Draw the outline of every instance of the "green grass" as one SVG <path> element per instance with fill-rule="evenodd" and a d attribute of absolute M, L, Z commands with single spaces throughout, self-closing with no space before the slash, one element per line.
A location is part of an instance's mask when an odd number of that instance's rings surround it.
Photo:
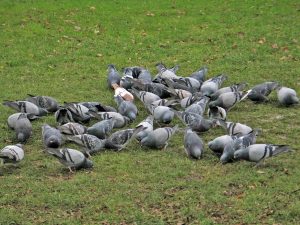
<path fill-rule="evenodd" d="M 224 85 L 245 81 L 252 85 L 268 80 L 275 80 L 300 92 L 300 44 L 299 15 L 300 5 L 298 1 L 139 1 L 49 1 L 1 0 L 0 8 L 0 99 L 23 99 L 27 93 L 52 96 L 61 101 L 100 101 L 106 104 L 115 104 L 106 84 L 106 66 L 111 63 L 116 64 L 118 68 L 137 65 L 145 66 L 155 75 L 155 63 L 162 61 L 170 66 L 180 63 L 179 75 L 187 76 L 202 65 L 209 66 L 209 77 L 224 72 L 230 77 Z M 300 120 L 299 107 L 285 108 L 278 106 L 274 92 L 269 103 L 257 105 L 247 101 L 241 103 L 229 113 L 228 119 L 264 129 L 258 143 L 288 144 L 296 151 L 267 160 L 266 167 L 256 168 L 246 161 L 222 166 L 207 147 L 203 160 L 194 161 L 187 158 L 183 149 L 183 135 L 178 132 L 171 141 L 166 151 L 140 149 L 136 143 L 132 143 L 128 150 L 118 153 L 106 152 L 93 157 L 95 168 L 91 171 L 81 171 L 71 174 L 58 162 L 42 152 L 41 125 L 46 122 L 55 126 L 54 117 L 43 118 L 34 122 L 34 134 L 25 147 L 25 158 L 18 168 L 2 167 L 0 179 L 0 224 L 205 224 L 296 224 L 300 222 L 299 149 Z M 6 125 L 6 119 L 14 111 L 0 105 L 0 146 L 15 143 L 14 134 Z M 222 129 L 215 129 L 201 136 L 206 142 L 224 133 Z M 147 113 L 138 102 L 141 112 L 136 122 L 141 121 Z"/>

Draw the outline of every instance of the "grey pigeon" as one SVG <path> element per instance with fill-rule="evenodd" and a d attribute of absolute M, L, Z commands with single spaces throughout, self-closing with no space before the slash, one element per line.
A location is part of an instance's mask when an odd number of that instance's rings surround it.
<path fill-rule="evenodd" d="M 30 121 L 27 117 L 27 115 L 25 115 L 21 114 L 16 121 L 14 129 L 16 133 L 16 137 L 19 143 L 24 143 L 29 139 L 32 134 L 32 125 Z"/>
<path fill-rule="evenodd" d="M 178 101 L 174 99 L 173 100 L 161 99 L 159 100 L 157 100 L 151 103 L 151 105 L 155 107 L 160 106 L 165 106 L 172 107 L 178 104 Z"/>
<path fill-rule="evenodd" d="M 226 135 L 222 135 L 209 142 L 208 141 L 208 146 L 214 153 L 218 154 L 222 154 L 226 145 L 232 141 L 235 136 Z"/>
<path fill-rule="evenodd" d="M 200 91 L 200 88 L 202 84 L 203 83 L 198 80 L 194 78 L 190 77 L 181 77 L 176 79 L 171 79 L 175 82 L 182 85 L 186 86 L 190 92 L 194 93 Z"/>
<path fill-rule="evenodd" d="M 259 84 L 255 86 L 251 89 L 248 91 L 248 95 L 245 96 L 247 97 L 251 100 L 258 103 L 268 101 L 268 100 L 267 96 L 274 90 L 277 88 L 278 88 L 279 84 L 277 82 L 273 82 L 274 81 L 270 82 L 265 82 L 261 84 Z"/>
<path fill-rule="evenodd" d="M 120 95 L 118 95 L 114 97 L 116 102 L 118 106 L 118 112 L 122 115 L 127 117 L 132 121 L 134 121 L 136 118 L 138 111 L 138 110 L 135 104 L 131 101 L 127 101 L 123 99 Z"/>
<path fill-rule="evenodd" d="M 152 78 L 150 73 L 149 70 L 146 69 L 142 67 L 134 66 L 136 67 L 128 67 L 124 68 L 124 74 L 128 75 L 133 78 L 137 79 L 143 82 L 144 83 L 150 83 L 152 82 Z"/>
<path fill-rule="evenodd" d="M 213 107 L 209 107 L 208 111 L 208 115 L 210 119 L 217 119 L 226 120 L 227 116 L 226 110 L 221 107 L 217 106 L 211 106 Z"/>
<path fill-rule="evenodd" d="M 202 116 L 204 113 L 206 109 L 206 106 L 209 100 L 210 99 L 206 96 L 202 96 L 202 97 L 191 105 L 186 108 L 185 111 L 185 112 L 189 113 L 193 113 L 198 114 Z"/>
<path fill-rule="evenodd" d="M 140 126 L 139 126 L 134 129 L 130 129 L 120 130 L 115 132 L 106 140 L 105 144 L 105 148 L 114 149 L 119 151 L 123 149 L 135 136 L 138 133 L 145 129 L 142 125 Z"/>
<path fill-rule="evenodd" d="M 181 121 L 191 128 L 193 131 L 200 132 L 205 132 L 215 126 L 215 122 L 213 120 L 209 120 L 204 118 L 200 115 L 199 114 L 183 112 L 174 110 L 175 113 Z"/>
<path fill-rule="evenodd" d="M 248 94 L 247 92 L 245 95 L 241 92 L 227 92 L 220 95 L 219 96 L 216 100 L 212 101 L 209 103 L 209 107 L 214 107 L 218 106 L 221 107 L 227 111 L 228 111 L 236 104 L 242 100 L 244 96 Z"/>
<path fill-rule="evenodd" d="M 208 68 L 204 66 L 205 67 L 202 67 L 197 71 L 194 72 L 189 76 L 196 79 L 200 82 L 203 83 L 205 81 L 205 77 L 208 71 Z"/>
<path fill-rule="evenodd" d="M 73 120 L 76 122 L 80 122 L 85 123 L 89 122 L 91 117 L 90 116 L 88 113 L 89 111 L 89 109 L 83 105 L 74 103 L 65 103 L 65 107 L 71 112 Z"/>
<path fill-rule="evenodd" d="M 245 135 L 251 132 L 252 130 L 252 128 L 244 124 L 231 122 L 226 122 L 222 120 L 218 119 L 216 124 L 222 127 L 226 130 L 229 135 L 237 135 L 235 134 Z"/>
<path fill-rule="evenodd" d="M 104 120 L 112 118 L 115 120 L 114 128 L 122 128 L 127 125 L 130 121 L 130 119 L 129 118 L 124 116 L 119 113 L 115 112 L 99 112 L 97 113 L 92 111 L 88 111 L 90 112 L 88 113 L 97 119 L 102 120 Z"/>
<path fill-rule="evenodd" d="M 219 89 L 211 96 L 211 100 L 214 100 L 218 98 L 221 94 L 229 92 L 239 92 L 244 90 L 247 85 L 247 83 L 240 83 L 238 84 L 234 84 L 228 87 L 224 87 Z"/>
<path fill-rule="evenodd" d="M 159 63 L 155 65 L 157 66 L 156 67 L 158 71 L 159 72 L 158 77 L 162 78 L 166 78 L 170 79 L 173 78 L 177 78 L 177 75 L 175 73 L 178 69 L 178 67 L 174 67 L 174 69 L 168 69 L 163 63 Z"/>
<path fill-rule="evenodd" d="M 90 110 L 98 112 L 117 112 L 117 111 L 114 107 L 106 105 L 104 105 L 99 102 L 79 102 L 78 104 L 82 105 L 86 107 Z"/>
<path fill-rule="evenodd" d="M 153 116 L 156 121 L 160 123 L 163 123 L 168 124 L 172 121 L 174 117 L 174 113 L 169 107 L 165 106 L 156 106 L 156 107 L 152 105 L 146 105 L 146 106 Z"/>
<path fill-rule="evenodd" d="M 225 164 L 234 160 L 234 152 L 242 148 L 245 148 L 256 143 L 256 138 L 260 131 L 259 129 L 254 129 L 253 131 L 248 134 L 242 136 L 236 137 L 232 137 L 232 140 L 228 143 L 225 145 L 224 150 L 220 158 L 221 163 Z"/>
<path fill-rule="evenodd" d="M 133 88 L 131 90 L 133 94 L 139 98 L 144 104 L 150 104 L 155 101 L 161 99 L 160 97 L 150 92 L 142 91 L 138 91 L 137 89 Z"/>
<path fill-rule="evenodd" d="M 170 94 L 167 92 L 166 87 L 166 86 L 160 83 L 152 83 L 154 82 L 148 83 L 143 83 L 139 80 L 134 79 L 130 78 L 128 78 L 129 80 L 132 79 L 131 81 L 132 83 L 132 87 L 138 90 L 143 91 L 150 92 L 162 98 L 170 97 Z"/>
<path fill-rule="evenodd" d="M 90 127 L 87 128 L 87 132 L 85 133 L 93 135 L 101 139 L 105 139 L 110 132 L 111 132 L 114 127 L 115 121 L 112 117 L 111 119 L 102 120 L 102 121 L 96 123 Z"/>
<path fill-rule="evenodd" d="M 45 109 L 49 112 L 56 112 L 58 109 L 58 104 L 57 100 L 52 97 L 46 96 L 36 96 L 29 94 L 27 95 L 30 97 L 26 98 L 26 102 L 27 101 L 31 102 L 41 108 Z"/>
<path fill-rule="evenodd" d="M 299 103 L 299 99 L 295 90 L 287 87 L 279 87 L 275 90 L 277 90 L 277 96 L 280 103 L 281 104 L 285 106 L 289 106 L 292 105 L 297 104 Z"/>
<path fill-rule="evenodd" d="M 86 133 L 87 127 L 84 126 L 78 123 L 73 122 L 69 122 L 67 123 L 57 127 L 61 132 L 61 133 L 69 135 L 77 135 Z"/>
<path fill-rule="evenodd" d="M 136 128 L 140 126 L 143 126 L 144 129 L 143 130 L 138 132 L 135 136 L 135 138 L 139 141 L 140 141 L 149 134 L 149 133 L 153 131 L 153 116 L 148 116 L 148 117 L 136 126 Z"/>
<path fill-rule="evenodd" d="M 214 94 L 220 87 L 222 84 L 227 78 L 227 76 L 222 74 L 219 75 L 214 77 L 207 80 L 202 84 L 201 89 L 200 89 L 204 96 L 205 95 L 210 96 Z"/>
<path fill-rule="evenodd" d="M 200 159 L 203 153 L 204 149 L 204 145 L 202 139 L 194 132 L 189 128 L 187 128 L 185 132 L 184 139 L 184 145 L 186 153 L 189 157 L 196 159 Z"/>
<path fill-rule="evenodd" d="M 193 95 L 188 96 L 180 100 L 180 104 L 182 108 L 186 108 L 194 103 L 198 101 L 203 97 L 201 92 L 195 92 L 197 93 L 193 93 Z"/>
<path fill-rule="evenodd" d="M 262 144 L 255 144 L 248 146 L 248 147 L 237 150 L 234 154 L 234 158 L 237 159 L 241 159 L 253 162 L 259 163 L 265 159 L 270 157 L 275 156 L 281 153 L 290 151 L 289 146 L 285 145 Z"/>
<path fill-rule="evenodd" d="M 48 111 L 42 108 L 40 108 L 34 104 L 28 101 L 4 101 L 3 104 L 4 105 L 16 110 L 19 112 L 27 113 L 32 114 L 38 116 L 43 116 L 47 114 L 48 112 Z"/>
<path fill-rule="evenodd" d="M 104 140 L 100 139 L 93 135 L 85 134 L 81 134 L 83 135 L 68 136 L 67 135 L 66 140 L 71 141 L 83 147 L 83 150 L 89 158 L 92 154 L 99 152 L 103 150 L 105 145 L 106 140 Z"/>
<path fill-rule="evenodd" d="M 42 127 L 42 134 L 44 146 L 45 146 L 47 150 L 47 148 L 59 148 L 62 144 L 62 136 L 61 132 L 57 129 L 52 127 L 47 124 L 44 124 Z"/>
<path fill-rule="evenodd" d="M 20 117 L 28 118 L 30 120 L 34 120 L 39 118 L 39 117 L 32 114 L 24 113 L 15 113 L 11 115 L 10 115 L 7 120 L 8 127 L 12 129 L 15 129 L 15 126 L 16 122 L 19 118 Z"/>
<path fill-rule="evenodd" d="M 87 159 L 85 155 L 81 152 L 77 150 L 68 148 L 64 148 L 62 149 L 47 149 L 48 153 L 55 157 L 56 158 L 65 166 L 71 171 L 69 172 L 73 172 L 74 169 L 78 170 L 84 168 L 92 168 L 93 166 L 93 164 L 91 160 Z"/>
<path fill-rule="evenodd" d="M 168 145 L 168 142 L 178 128 L 178 125 L 171 127 L 158 128 L 151 132 L 145 137 L 141 140 L 141 146 L 145 146 L 147 147 L 160 149 L 163 148 L 165 149 Z"/>
<path fill-rule="evenodd" d="M 120 75 L 115 66 L 116 65 L 111 64 L 109 65 L 108 66 L 108 73 L 107 82 L 109 87 L 112 88 L 113 88 L 112 85 L 115 84 L 120 85 L 120 81 L 121 79 Z"/>
<path fill-rule="evenodd" d="M 234 153 L 236 150 L 234 146 L 234 142 L 232 139 L 230 142 L 225 145 L 224 150 L 220 158 L 221 163 L 224 164 L 232 161 L 234 157 Z"/>
<path fill-rule="evenodd" d="M 0 152 L 0 157 L 2 160 L 2 162 L 3 164 L 8 163 L 14 163 L 14 164 L 19 162 L 24 158 L 24 154 L 23 145 L 21 144 L 18 144 L 14 145 L 9 145 L 4 147 Z"/>
<path fill-rule="evenodd" d="M 56 122 L 60 125 L 65 124 L 70 122 L 74 122 L 72 114 L 67 108 L 61 107 L 55 112 L 55 116 Z"/>

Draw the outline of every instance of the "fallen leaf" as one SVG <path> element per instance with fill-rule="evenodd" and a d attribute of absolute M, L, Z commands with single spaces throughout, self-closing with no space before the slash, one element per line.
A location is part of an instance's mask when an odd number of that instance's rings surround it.
<path fill-rule="evenodd" d="M 155 16 L 155 14 L 151 12 L 147 12 L 146 15 L 149 16 L 153 16 L 151 17 Z"/>
<path fill-rule="evenodd" d="M 91 6 L 89 9 L 93 11 L 96 9 L 94 6 Z"/>
<path fill-rule="evenodd" d="M 262 174 L 264 174 L 266 172 L 259 170 L 258 169 L 257 173 Z"/>
<path fill-rule="evenodd" d="M 266 38 L 264 37 L 263 37 L 257 42 L 260 44 L 264 44 L 266 42 Z"/>
<path fill-rule="evenodd" d="M 278 45 L 275 43 L 276 44 L 272 44 L 272 48 L 274 49 L 278 49 Z"/>
<path fill-rule="evenodd" d="M 78 26 L 74 26 L 74 27 L 76 31 L 80 31 L 81 29 L 82 28 Z"/>

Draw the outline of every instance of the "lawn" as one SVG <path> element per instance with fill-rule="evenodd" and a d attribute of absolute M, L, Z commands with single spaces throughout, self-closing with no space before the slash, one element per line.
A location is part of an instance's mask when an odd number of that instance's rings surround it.
<path fill-rule="evenodd" d="M 22 99 L 28 94 L 52 96 L 61 102 L 82 101 L 97 101 L 115 106 L 112 93 L 106 85 L 107 65 L 113 63 L 119 68 L 138 65 L 148 68 L 154 77 L 156 73 L 155 64 L 162 61 L 169 66 L 180 65 L 179 75 L 187 76 L 205 64 L 209 69 L 208 78 L 223 72 L 229 77 L 224 86 L 238 82 L 247 81 L 250 87 L 261 82 L 274 80 L 294 89 L 300 94 L 300 1 L 140 1 L 136 0 L 120 1 L 107 1 L 1 0 L 0 8 L 0 101 Z M 278 105 L 276 93 L 271 93 L 270 102 L 263 104 L 254 104 L 248 100 L 237 105 L 228 115 L 228 121 L 245 123 L 263 130 L 258 143 L 289 144 L 294 151 L 267 160 L 265 166 L 257 168 L 251 163 L 245 161 L 222 165 L 207 147 L 202 160 L 196 161 L 186 157 L 183 146 L 183 134 L 178 132 L 172 139 L 165 151 L 140 148 L 137 143 L 131 143 L 126 150 L 118 153 L 108 151 L 93 157 L 94 167 L 92 171 L 84 170 L 71 174 L 56 159 L 44 154 L 41 138 L 41 124 L 46 123 L 55 126 L 54 116 L 45 117 L 33 122 L 34 133 L 25 147 L 25 158 L 17 168 L 6 166 L 0 168 L 0 224 L 285 224 L 299 224 L 300 218 L 300 161 L 299 148 L 300 122 L 299 106 L 287 108 Z M 14 111 L 0 105 L 0 147 L 15 143 L 14 134 L 6 125 L 7 117 Z M 201 135 L 205 143 L 225 133 L 220 127 Z M 132 127 L 145 118 L 148 112 L 137 102 L 140 113 Z M 184 126 L 178 119 L 170 124 Z"/>

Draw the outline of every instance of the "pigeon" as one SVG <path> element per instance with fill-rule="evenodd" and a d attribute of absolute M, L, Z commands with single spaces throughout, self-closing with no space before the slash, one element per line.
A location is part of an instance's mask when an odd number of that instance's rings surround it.
<path fill-rule="evenodd" d="M 148 116 L 148 117 L 136 126 L 136 128 L 140 126 L 143 126 L 144 129 L 143 130 L 138 132 L 135 136 L 135 138 L 139 141 L 140 141 L 149 134 L 149 133 L 153 131 L 153 116 Z"/>
<path fill-rule="evenodd" d="M 111 119 L 102 120 L 102 121 L 96 123 L 92 126 L 88 128 L 86 133 L 89 134 L 93 135 L 99 138 L 100 139 L 105 139 L 107 137 L 108 133 L 110 133 L 114 127 L 115 121 L 112 117 Z"/>
<path fill-rule="evenodd" d="M 93 165 L 92 161 L 87 158 L 86 157 L 83 153 L 77 150 L 68 148 L 65 148 L 61 149 L 47 149 L 47 151 L 48 153 L 56 158 L 65 166 L 71 171 L 69 172 L 73 172 L 74 169 L 78 170 L 83 168 L 84 169 L 88 169 L 93 167 Z"/>
<path fill-rule="evenodd" d="M 268 101 L 268 100 L 267 96 L 274 90 L 277 88 L 278 88 L 279 84 L 277 82 L 273 82 L 273 81 L 271 82 L 265 82 L 261 84 L 259 84 L 255 86 L 251 89 L 249 90 L 247 95 L 244 97 L 248 97 L 250 100 L 258 103 Z"/>
<path fill-rule="evenodd" d="M 228 87 L 224 87 L 217 90 L 211 97 L 212 100 L 216 100 L 221 94 L 229 92 L 239 92 L 244 90 L 247 85 L 247 83 L 241 83 L 237 84 L 234 84 Z"/>
<path fill-rule="evenodd" d="M 58 109 L 58 104 L 57 100 L 52 97 L 46 96 L 36 96 L 29 94 L 27 95 L 30 97 L 26 98 L 26 101 L 28 101 L 34 104 L 40 108 L 46 109 L 49 112 L 56 112 Z"/>
<path fill-rule="evenodd" d="M 236 151 L 235 150 L 234 157 L 236 159 L 241 159 L 253 162 L 255 162 L 258 164 L 265 159 L 270 157 L 275 156 L 281 153 L 290 151 L 290 150 L 289 146 L 285 145 L 262 144 L 254 144 L 244 148 L 240 149 Z"/>
<path fill-rule="evenodd" d="M 144 83 L 150 83 L 152 82 L 152 78 L 150 72 L 146 69 L 142 67 L 138 67 L 136 66 L 134 67 L 128 67 L 124 68 L 123 72 L 130 77 L 137 79 L 143 82 Z"/>
<path fill-rule="evenodd" d="M 216 100 L 212 101 L 209 103 L 209 107 L 214 107 L 218 106 L 221 107 L 227 111 L 228 111 L 237 103 L 241 101 L 242 98 L 243 100 L 244 95 L 242 92 L 227 92 L 220 95 L 219 96 Z M 249 93 L 244 94 L 246 95 Z"/>
<path fill-rule="evenodd" d="M 155 101 L 158 100 L 162 99 L 157 95 L 150 92 L 142 91 L 138 91 L 137 89 L 133 88 L 131 90 L 133 94 L 137 96 L 144 104 L 150 104 Z"/>
<path fill-rule="evenodd" d="M 0 158 L 2 159 L 2 163 L 4 164 L 8 163 L 12 163 L 14 164 L 19 162 L 24 158 L 24 154 L 23 145 L 21 144 L 18 144 L 14 145 L 9 145 L 4 147 L 0 152 Z"/>
<path fill-rule="evenodd" d="M 212 151 L 218 155 L 223 153 L 225 146 L 233 140 L 237 139 L 238 137 L 239 136 L 222 135 L 209 142 L 208 141 L 208 146 Z"/>
<path fill-rule="evenodd" d="M 236 150 L 234 146 L 234 142 L 232 139 L 230 142 L 225 145 L 223 152 L 220 158 L 221 163 L 224 164 L 225 164 L 232 161 L 234 157 L 234 153 Z"/>
<path fill-rule="evenodd" d="M 165 150 L 168 145 L 168 142 L 172 136 L 176 131 L 178 129 L 178 125 L 177 125 L 173 127 L 170 127 L 158 128 L 149 133 L 148 135 L 141 140 L 141 146 L 145 146 L 151 148 L 155 148 L 159 149 L 164 148 Z"/>
<path fill-rule="evenodd" d="M 211 119 L 220 119 L 225 121 L 227 117 L 227 115 L 226 110 L 221 107 L 217 106 L 213 106 L 215 107 L 209 107 L 208 112 L 208 117 Z"/>
<path fill-rule="evenodd" d="M 157 107 L 158 106 L 164 106 L 173 107 L 177 105 L 178 103 L 178 101 L 174 99 L 173 100 L 161 99 L 159 100 L 157 100 L 151 103 L 151 106 Z"/>
<path fill-rule="evenodd" d="M 198 82 L 200 81 L 196 79 L 191 77 L 181 77 L 177 79 L 172 79 L 172 81 L 187 87 L 190 92 L 195 93 L 193 92 L 197 92 L 199 91 L 202 84 L 202 82 Z"/>
<path fill-rule="evenodd" d="M 112 118 L 115 120 L 114 127 L 115 128 L 122 128 L 127 125 L 130 121 L 130 119 L 129 118 L 124 116 L 119 113 L 115 112 L 98 112 L 98 113 L 91 111 L 89 111 L 89 114 L 97 119 L 102 120 L 104 120 Z"/>
<path fill-rule="evenodd" d="M 208 68 L 204 66 L 205 67 L 200 68 L 199 70 L 192 73 L 189 77 L 191 77 L 198 80 L 201 84 L 202 83 L 205 81 L 205 77 L 208 71 Z"/>
<path fill-rule="evenodd" d="M 20 117 L 25 117 L 23 118 L 27 117 L 30 120 L 34 120 L 38 118 L 39 118 L 39 117 L 32 114 L 22 113 L 15 113 L 11 115 L 10 115 L 7 120 L 7 124 L 9 128 L 14 129 L 15 129 L 15 126 L 16 122 L 19 118 Z"/>
<path fill-rule="evenodd" d="M 52 127 L 47 124 L 44 124 L 42 127 L 42 134 L 44 146 L 45 146 L 47 150 L 47 148 L 59 148 L 62 144 L 62 136 L 61 132 L 57 129 Z"/>
<path fill-rule="evenodd" d="M 91 157 L 91 153 L 92 154 L 102 151 L 104 149 L 106 140 L 104 140 L 100 139 L 93 135 L 87 134 L 81 134 L 83 135 L 68 136 L 67 135 L 66 140 L 71 141 L 79 145 L 83 146 L 83 150 L 85 154 L 89 157 Z"/>
<path fill-rule="evenodd" d="M 170 87 L 168 87 L 167 90 L 171 95 L 179 99 L 184 99 L 190 96 L 192 96 L 192 93 L 186 90 L 180 89 L 174 89 Z"/>
<path fill-rule="evenodd" d="M 222 127 L 226 130 L 229 135 L 234 135 L 238 134 L 243 135 L 249 134 L 252 130 L 252 128 L 244 124 L 231 122 L 226 122 L 222 120 L 218 119 L 220 120 L 217 120 L 216 124 Z"/>
<path fill-rule="evenodd" d="M 98 112 L 117 112 L 117 111 L 114 107 L 110 106 L 104 105 L 98 102 L 80 102 L 77 104 L 82 105 L 86 107 L 90 110 Z"/>
<path fill-rule="evenodd" d="M 45 116 L 48 112 L 46 109 L 40 108 L 34 104 L 28 101 L 4 101 L 3 104 L 4 105 L 16 110 L 19 112 L 31 114 L 38 116 Z"/>
<path fill-rule="evenodd" d="M 242 136 L 238 136 L 232 137 L 232 140 L 225 145 L 224 150 L 220 158 L 221 163 L 225 164 L 234 160 L 234 152 L 242 148 L 245 148 L 256 143 L 256 139 L 257 135 L 259 135 L 261 131 L 260 129 L 253 129 L 250 133 Z"/>
<path fill-rule="evenodd" d="M 204 96 L 205 95 L 210 96 L 214 94 L 220 87 L 222 84 L 227 78 L 227 76 L 222 74 L 221 74 L 217 76 L 209 79 L 210 80 L 207 80 L 202 84 L 201 89 L 200 89 Z"/>
<path fill-rule="evenodd" d="M 88 115 L 89 110 L 88 108 L 82 105 L 74 103 L 65 103 L 65 107 L 71 112 L 73 120 L 76 122 L 80 122 L 85 123 L 89 122 L 91 117 L 90 117 L 89 113 Z"/>
<path fill-rule="evenodd" d="M 121 79 L 120 75 L 115 66 L 115 65 L 110 64 L 109 66 L 108 64 L 108 74 L 107 81 L 108 85 L 112 90 L 113 88 L 113 86 L 111 85 L 115 84 L 120 85 L 120 81 Z"/>
<path fill-rule="evenodd" d="M 138 111 L 138 110 L 135 104 L 131 101 L 127 101 L 123 99 L 120 95 L 116 95 L 118 96 L 115 96 L 115 100 L 118 106 L 118 112 L 122 115 L 127 117 L 132 121 L 134 121 L 136 118 Z"/>
<path fill-rule="evenodd" d="M 105 148 L 118 150 L 119 151 L 123 149 L 135 136 L 138 133 L 144 130 L 145 128 L 141 125 L 133 129 L 128 129 L 116 131 L 115 133 L 111 134 L 111 136 L 106 140 L 105 144 Z"/>
<path fill-rule="evenodd" d="M 203 153 L 204 149 L 204 145 L 202 139 L 194 132 L 189 128 L 187 128 L 185 132 L 184 139 L 184 145 L 186 153 L 188 156 L 194 159 L 200 159 Z"/>
<path fill-rule="evenodd" d="M 185 112 L 189 113 L 193 113 L 198 114 L 202 116 L 204 114 L 206 107 L 207 104 L 209 100 L 210 99 L 206 96 L 202 96 L 199 100 L 194 103 L 186 108 L 185 111 Z"/>
<path fill-rule="evenodd" d="M 73 122 L 69 122 L 67 123 L 57 127 L 60 132 L 64 134 L 71 135 L 78 135 L 86 133 L 87 127 L 84 126 L 78 123 Z"/>
<path fill-rule="evenodd" d="M 168 124 L 172 121 L 174 117 L 174 113 L 169 107 L 165 106 L 156 106 L 156 107 L 152 105 L 146 105 L 146 106 L 150 112 L 153 116 L 156 121 L 160 123 Z"/>
<path fill-rule="evenodd" d="M 198 101 L 203 97 L 201 92 L 195 92 L 197 93 L 193 93 L 193 95 L 188 96 L 180 100 L 180 104 L 182 108 L 186 108 L 194 103 Z"/>
<path fill-rule="evenodd" d="M 16 137 L 18 141 L 18 142 L 23 143 L 27 142 L 27 141 L 30 137 L 32 134 L 32 125 L 29 119 L 28 119 L 26 114 L 20 114 L 20 115 L 16 121 L 15 124 L 14 129 L 16 133 Z"/>
<path fill-rule="evenodd" d="M 60 125 L 62 125 L 70 122 L 74 122 L 72 114 L 67 108 L 61 107 L 55 112 L 55 116 L 56 122 Z"/>
<path fill-rule="evenodd" d="M 189 113 L 180 111 L 177 111 L 173 110 L 174 112 L 183 123 L 190 127 L 193 131 L 200 132 L 205 132 L 215 126 L 215 121 L 206 119 L 201 116 L 201 115 L 193 113 Z"/>
<path fill-rule="evenodd" d="M 154 82 L 148 83 L 143 83 L 139 80 L 134 79 L 130 78 L 127 79 L 132 79 L 133 86 L 132 87 L 140 91 L 143 91 L 150 92 L 160 97 L 161 98 L 165 98 L 170 97 L 170 95 L 168 91 L 166 90 L 166 86 L 160 83 L 152 83 Z"/>
<path fill-rule="evenodd" d="M 154 80 L 158 77 L 163 78 L 167 78 L 169 79 L 174 78 L 178 78 L 176 74 L 175 74 L 178 69 L 178 67 L 174 67 L 173 69 L 168 69 L 164 64 L 160 63 L 156 64 L 156 67 L 159 73 L 158 76 L 155 77 Z"/>
<path fill-rule="evenodd" d="M 289 106 L 292 105 L 297 104 L 299 103 L 299 99 L 295 90 L 287 87 L 283 87 L 281 86 L 276 89 L 277 91 L 277 96 L 280 103 L 281 104 L 285 106 Z"/>

